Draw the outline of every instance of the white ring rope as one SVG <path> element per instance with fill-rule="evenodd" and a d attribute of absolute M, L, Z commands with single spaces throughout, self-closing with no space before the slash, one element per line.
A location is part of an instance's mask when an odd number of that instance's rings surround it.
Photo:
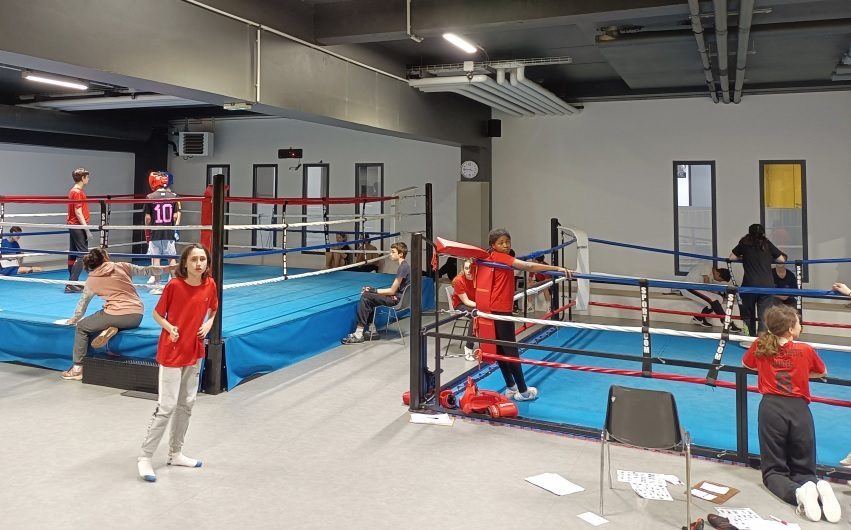
<path fill-rule="evenodd" d="M 322 275 L 352 268 L 375 262 L 389 257 L 389 253 L 379 257 L 343 266 L 337 268 L 327 269 L 287 276 L 282 276 L 268 279 L 244 282 L 232 284 L 227 284 L 222 286 L 222 290 L 262 285 L 276 283 L 282 281 Z"/>
<path fill-rule="evenodd" d="M 553 284 L 553 279 L 543 284 L 519 292 L 515 294 L 513 300 L 518 300 L 526 296 L 534 295 L 539 293 L 550 288 Z M 555 279 L 555 283 L 560 283 L 566 281 L 566 277 L 560 277 Z"/>
<path fill-rule="evenodd" d="M 498 315 L 478 311 L 477 316 L 493 320 L 532 324 L 546 326 L 607 331 L 642 333 L 642 328 L 637 326 L 618 326 L 538 319 Z M 681 331 L 664 328 L 651 328 L 647 330 L 652 334 L 698 338 L 704 338 L 717 340 L 721 338 L 721 333 L 695 332 Z M 851 346 L 845 346 L 803 341 L 796 341 L 807 344 L 817 349 L 830 349 L 830 350 L 851 352 Z M 750 342 L 755 341 L 756 337 L 729 334 L 728 341 L 741 341 Z"/>

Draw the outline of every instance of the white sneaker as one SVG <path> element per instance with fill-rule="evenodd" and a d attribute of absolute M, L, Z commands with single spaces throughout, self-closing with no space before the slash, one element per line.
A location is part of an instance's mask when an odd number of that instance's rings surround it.
<path fill-rule="evenodd" d="M 819 491 L 814 483 L 810 481 L 799 487 L 795 493 L 798 506 L 796 510 L 796 514 L 811 521 L 817 522 L 821 520 L 821 508 L 818 501 L 819 495 Z"/>
<path fill-rule="evenodd" d="M 524 393 L 517 392 L 512 398 L 516 401 L 528 401 L 536 399 L 538 393 L 536 387 L 528 387 L 526 392 Z"/>
<path fill-rule="evenodd" d="M 150 458 L 139 458 L 137 464 L 139 476 L 145 481 L 150 482 L 156 482 L 156 476 L 153 469 Z"/>
<path fill-rule="evenodd" d="M 851 453 L 849 453 L 844 459 L 839 462 L 841 466 L 846 467 L 851 467 Z"/>
<path fill-rule="evenodd" d="M 163 288 L 158 287 L 150 290 L 150 294 L 155 295 L 161 295 L 163 292 Z"/>
<path fill-rule="evenodd" d="M 470 361 L 474 361 L 476 360 L 475 351 L 471 348 L 464 346 L 464 354 L 465 360 Z"/>
<path fill-rule="evenodd" d="M 516 385 L 515 386 L 506 388 L 506 390 L 504 394 L 507 398 L 512 399 L 518 392 Z"/>
<path fill-rule="evenodd" d="M 821 505 L 822 510 L 824 517 L 828 522 L 835 523 L 839 522 L 841 518 L 841 507 L 834 493 L 830 484 L 824 480 L 819 480 L 816 485 L 816 487 Z"/>
<path fill-rule="evenodd" d="M 152 276 L 147 280 L 147 284 L 152 284 L 157 283 L 157 279 L 155 276 Z"/>

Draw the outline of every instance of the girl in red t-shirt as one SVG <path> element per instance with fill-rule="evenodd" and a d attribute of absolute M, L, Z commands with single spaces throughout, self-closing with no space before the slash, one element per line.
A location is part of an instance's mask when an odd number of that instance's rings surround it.
<path fill-rule="evenodd" d="M 159 388 L 158 405 L 150 422 L 138 461 L 138 470 L 141 478 L 152 483 L 156 480 L 151 461 L 154 452 L 161 439 L 172 416 L 168 465 L 192 467 L 201 467 L 202 462 L 182 455 L 182 448 L 191 413 L 196 398 L 201 363 L 205 355 L 204 340 L 212 327 L 218 307 L 217 287 L 209 271 L 209 252 L 200 244 L 190 244 L 183 250 L 175 277 L 167 284 L 153 313 L 153 318 L 163 329 L 159 340 L 156 359 L 159 364 Z"/>
<path fill-rule="evenodd" d="M 809 379 L 825 377 L 827 372 L 825 365 L 811 345 L 794 342 L 801 333 L 800 319 L 794 308 L 780 304 L 767 310 L 764 316 L 766 328 L 746 352 L 742 361 L 745 368 L 758 372 L 758 390 L 763 395 L 758 412 L 758 429 L 763 483 L 775 495 L 791 505 L 796 505 L 798 514 L 812 521 L 820 521 L 823 510 L 826 520 L 837 523 L 841 516 L 839 504 L 829 483 L 816 477 L 816 451 L 814 423 L 809 407 L 810 400 Z"/>
<path fill-rule="evenodd" d="M 494 268 L 490 285 L 481 285 L 479 279 L 481 275 L 477 273 L 476 292 L 476 299 L 478 307 L 489 307 L 491 313 L 498 315 L 511 316 L 514 292 L 514 278 L 513 271 L 502 268 Z M 511 256 L 511 236 L 507 230 L 501 228 L 492 230 L 489 234 L 489 244 L 491 250 L 487 260 L 509 266 L 514 269 L 532 272 L 554 271 L 563 273 L 569 278 L 571 273 L 566 268 L 534 262 L 518 260 Z M 527 387 L 520 363 L 515 362 L 497 361 L 506 384 L 506 396 L 519 401 L 534 400 L 537 395 L 537 388 Z M 515 322 L 498 320 L 494 321 L 495 339 L 505 341 L 516 341 Z M 496 346 L 498 355 L 520 358 L 516 347 Z M 480 296 L 489 296 L 487 305 L 481 303 Z"/>
<path fill-rule="evenodd" d="M 469 311 L 476 308 L 473 263 L 472 259 L 466 259 L 463 264 L 463 269 L 452 281 L 453 292 L 450 302 L 452 309 L 463 311 Z M 468 361 L 475 361 L 474 349 L 474 345 L 472 341 L 467 341 L 464 346 L 465 359 Z M 470 335 L 470 320 L 468 319 L 465 325 L 465 335 Z"/>

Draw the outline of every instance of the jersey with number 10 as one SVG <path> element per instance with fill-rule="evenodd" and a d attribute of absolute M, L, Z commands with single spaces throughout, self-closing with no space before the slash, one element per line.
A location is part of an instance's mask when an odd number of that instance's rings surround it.
<path fill-rule="evenodd" d="M 146 196 L 149 199 L 162 199 L 162 201 L 151 203 L 146 203 L 144 207 L 146 215 L 150 216 L 150 226 L 174 226 L 174 216 L 181 209 L 177 200 L 178 195 L 173 192 L 163 189 L 152 192 Z M 174 230 L 151 230 L 151 240 L 174 240 Z"/>

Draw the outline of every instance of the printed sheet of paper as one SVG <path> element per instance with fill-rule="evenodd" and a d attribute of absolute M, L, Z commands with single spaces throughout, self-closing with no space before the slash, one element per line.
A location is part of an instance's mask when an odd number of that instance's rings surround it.
<path fill-rule="evenodd" d="M 418 424 L 429 424 L 445 426 L 452 426 L 454 423 L 454 418 L 445 413 L 439 414 L 429 414 L 411 413 L 410 422 Z"/>
<path fill-rule="evenodd" d="M 669 492 L 666 484 L 663 480 L 661 483 L 633 482 L 628 483 L 637 494 L 643 498 L 651 500 L 657 500 L 674 501 Z"/>
<path fill-rule="evenodd" d="M 801 530 L 801 527 L 797 523 L 787 522 L 783 522 L 761 519 L 763 520 L 755 520 L 750 522 L 750 530 Z"/>
<path fill-rule="evenodd" d="M 585 512 L 576 516 L 594 526 L 599 526 L 609 522 L 608 520 L 592 512 Z"/>
<path fill-rule="evenodd" d="M 617 470 L 617 480 L 620 482 L 624 482 L 646 484 L 660 484 L 664 485 L 665 482 L 664 475 L 655 473 L 635 472 L 633 471 Z"/>
<path fill-rule="evenodd" d="M 567 480 L 556 473 L 546 473 L 530 477 L 524 479 L 528 482 L 560 496 L 574 493 L 584 491 L 584 488 Z"/>
<path fill-rule="evenodd" d="M 722 516 L 727 518 L 731 524 L 742 530 L 750 530 L 751 528 L 750 524 L 755 521 L 757 521 L 757 525 L 759 525 L 758 521 L 766 521 L 750 508 L 736 509 L 716 507 L 716 511 Z"/>

